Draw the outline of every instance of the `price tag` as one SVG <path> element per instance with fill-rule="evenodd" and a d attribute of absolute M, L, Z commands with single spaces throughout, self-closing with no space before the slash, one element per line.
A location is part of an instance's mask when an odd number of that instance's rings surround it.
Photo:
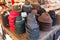
<path fill-rule="evenodd" d="M 27 17 L 27 13 L 25 12 L 21 12 L 21 16 L 23 17 Z"/>

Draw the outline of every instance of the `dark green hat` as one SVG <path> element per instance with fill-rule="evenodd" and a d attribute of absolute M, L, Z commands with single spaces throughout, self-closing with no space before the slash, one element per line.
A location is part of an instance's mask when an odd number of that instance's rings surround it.
<path fill-rule="evenodd" d="M 21 7 L 18 5 L 14 5 L 12 8 L 12 9 L 17 11 L 20 12 L 21 11 Z"/>

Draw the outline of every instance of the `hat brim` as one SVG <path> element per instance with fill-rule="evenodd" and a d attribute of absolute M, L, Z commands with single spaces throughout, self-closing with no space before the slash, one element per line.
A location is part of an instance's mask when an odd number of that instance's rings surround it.
<path fill-rule="evenodd" d="M 16 10 L 17 12 L 21 12 L 23 10 Z"/>

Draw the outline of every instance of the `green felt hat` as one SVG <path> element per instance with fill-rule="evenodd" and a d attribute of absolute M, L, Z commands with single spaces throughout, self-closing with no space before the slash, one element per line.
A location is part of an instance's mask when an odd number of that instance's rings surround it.
<path fill-rule="evenodd" d="M 21 10 L 21 7 L 19 5 L 15 5 L 11 7 L 13 8 L 12 9 L 17 11 L 18 12 L 22 11 Z"/>

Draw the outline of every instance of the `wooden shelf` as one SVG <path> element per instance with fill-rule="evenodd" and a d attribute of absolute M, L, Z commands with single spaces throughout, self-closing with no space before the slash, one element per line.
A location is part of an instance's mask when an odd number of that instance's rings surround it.
<path fill-rule="evenodd" d="M 4 30 L 15 40 L 27 40 L 27 34 L 26 33 L 22 34 L 19 35 L 15 34 L 16 33 L 11 31 L 7 28 L 3 27 Z M 55 26 L 55 29 L 54 27 L 51 31 L 43 32 L 45 31 L 40 31 L 40 35 L 39 40 L 45 40 L 52 34 L 53 34 L 58 30 L 60 30 L 60 24 L 59 26 Z"/>
<path fill-rule="evenodd" d="M 27 40 L 27 38 L 26 35 L 27 37 L 26 33 L 22 34 L 19 34 L 19 35 L 12 31 L 11 31 L 7 28 L 3 27 L 3 30 L 7 31 L 5 32 L 7 33 L 13 38 L 11 39 L 18 40 Z"/>
<path fill-rule="evenodd" d="M 6 31 L 7 35 L 8 33 L 10 37 L 11 35 L 12 39 L 17 40 L 27 40 L 27 36 L 26 33 L 22 34 L 19 34 L 19 35 L 14 32 L 9 30 L 9 28 L 7 28 L 2 25 L 3 30 Z M 0 24 L 2 24 L 2 21 L 0 16 Z"/>

